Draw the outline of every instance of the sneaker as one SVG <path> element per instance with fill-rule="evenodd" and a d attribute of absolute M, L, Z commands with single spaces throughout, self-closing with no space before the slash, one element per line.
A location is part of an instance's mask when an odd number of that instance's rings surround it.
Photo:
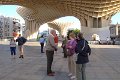
<path fill-rule="evenodd" d="M 21 56 L 20 54 L 19 58 L 23 57 Z"/>
<path fill-rule="evenodd" d="M 68 75 L 69 77 L 72 76 L 72 73 L 69 73 Z"/>
<path fill-rule="evenodd" d="M 50 73 L 46 75 L 50 76 L 54 76 L 54 74 L 52 73 Z"/>
<path fill-rule="evenodd" d="M 75 76 L 70 76 L 72 77 L 69 79 L 73 80 L 77 78 Z"/>
<path fill-rule="evenodd" d="M 21 54 L 21 58 L 24 58 L 23 54 L 22 56 Z"/>

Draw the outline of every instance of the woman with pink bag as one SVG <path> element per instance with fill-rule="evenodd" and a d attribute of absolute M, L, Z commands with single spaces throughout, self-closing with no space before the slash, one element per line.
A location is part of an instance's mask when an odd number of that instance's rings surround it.
<path fill-rule="evenodd" d="M 75 48 L 77 43 L 75 39 L 75 34 L 74 33 L 70 33 L 69 36 L 70 41 L 69 39 L 66 45 L 67 50 L 67 54 L 68 58 L 67 56 L 68 60 L 68 64 L 69 72 L 68 76 L 70 76 L 70 79 L 74 80 L 76 78 L 75 75 L 75 62 L 73 58 L 73 56 L 75 53 Z"/>

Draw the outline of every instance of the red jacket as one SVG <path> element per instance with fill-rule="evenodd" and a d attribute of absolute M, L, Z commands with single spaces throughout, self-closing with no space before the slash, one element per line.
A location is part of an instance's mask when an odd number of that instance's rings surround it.
<path fill-rule="evenodd" d="M 54 39 L 55 43 L 58 43 L 58 36 L 55 36 Z"/>

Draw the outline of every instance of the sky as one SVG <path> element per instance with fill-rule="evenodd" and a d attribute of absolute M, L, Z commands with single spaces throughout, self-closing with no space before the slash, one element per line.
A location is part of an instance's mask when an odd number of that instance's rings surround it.
<path fill-rule="evenodd" d="M 0 15 L 3 15 L 9 17 L 13 17 L 19 19 L 20 19 L 21 23 L 24 23 L 24 19 L 16 12 L 18 6 L 16 5 L 8 5 L 10 6 L 6 5 L 1 5 L 0 8 Z"/>
<path fill-rule="evenodd" d="M 24 23 L 24 19 L 16 12 L 18 6 L 16 5 L 1 5 L 0 8 L 0 15 L 8 16 L 9 17 L 13 17 L 17 18 L 21 20 L 21 23 Z M 112 24 L 116 24 L 117 22 L 120 23 L 120 13 L 115 14 L 111 19 L 112 21 Z M 56 21 L 65 21 L 63 22 L 68 21 L 72 21 L 70 22 L 74 21 L 79 22 L 78 19 L 77 19 L 74 17 L 64 17 L 66 18 L 62 18 Z"/>
<path fill-rule="evenodd" d="M 119 23 L 120 25 L 120 12 L 116 14 L 110 19 L 112 20 L 112 24 L 116 24 Z"/>

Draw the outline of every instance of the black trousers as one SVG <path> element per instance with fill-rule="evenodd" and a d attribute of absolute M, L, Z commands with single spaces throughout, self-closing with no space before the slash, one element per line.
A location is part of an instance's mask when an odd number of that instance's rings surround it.
<path fill-rule="evenodd" d="M 66 47 L 63 47 L 64 58 L 67 58 L 67 53 L 66 55 L 67 51 Z"/>
<path fill-rule="evenodd" d="M 41 45 L 41 52 L 43 52 L 44 43 L 40 43 Z"/>
<path fill-rule="evenodd" d="M 51 73 L 52 72 L 51 68 L 53 60 L 54 52 L 55 51 L 50 51 L 46 50 L 47 62 L 47 74 Z"/>

